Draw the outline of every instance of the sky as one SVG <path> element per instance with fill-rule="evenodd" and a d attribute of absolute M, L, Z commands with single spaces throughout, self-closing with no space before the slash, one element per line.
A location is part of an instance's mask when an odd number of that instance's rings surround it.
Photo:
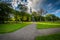
<path fill-rule="evenodd" d="M 32 7 L 33 10 L 37 11 L 41 9 L 42 8 L 47 11 L 47 12 L 51 14 L 55 14 L 56 16 L 60 17 L 60 0 L 27 0 L 28 2 L 28 7 Z M 16 6 L 17 4 L 15 2 L 13 6 Z"/>
<path fill-rule="evenodd" d="M 47 12 L 51 14 L 55 14 L 56 16 L 60 17 L 60 0 L 29 0 L 30 3 L 29 4 L 32 8 L 33 10 L 37 11 L 42 8 L 47 11 Z"/>
<path fill-rule="evenodd" d="M 47 10 L 47 12 L 51 14 L 55 14 L 56 16 L 60 17 L 60 0 L 46 0 L 42 2 L 42 6 L 41 7 L 46 10 Z"/>

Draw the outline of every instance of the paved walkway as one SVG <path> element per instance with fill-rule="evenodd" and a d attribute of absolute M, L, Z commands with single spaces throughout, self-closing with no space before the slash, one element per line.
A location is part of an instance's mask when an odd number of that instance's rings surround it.
<path fill-rule="evenodd" d="M 29 25 L 21 29 L 19 29 L 19 30 L 12 33 L 4 34 L 0 34 L 0 40 L 34 40 L 35 37 L 39 35 L 45 35 L 55 33 L 60 32 L 60 28 L 56 28 L 46 29 L 39 29 L 41 30 L 36 29 L 36 25 L 34 24 L 30 24 L 32 25 Z"/>

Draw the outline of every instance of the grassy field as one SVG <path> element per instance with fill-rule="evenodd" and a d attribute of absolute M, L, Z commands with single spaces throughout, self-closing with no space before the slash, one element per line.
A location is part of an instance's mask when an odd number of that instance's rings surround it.
<path fill-rule="evenodd" d="M 60 23 L 53 22 L 55 23 L 51 22 L 37 22 L 37 27 L 35 28 L 40 29 L 52 28 L 59 28 L 60 27 Z"/>
<path fill-rule="evenodd" d="M 21 28 L 26 26 L 27 25 L 32 24 L 30 23 L 24 22 L 24 23 L 12 24 L 0 24 L 0 34 L 7 33 L 9 33 L 17 30 Z"/>
<path fill-rule="evenodd" d="M 38 36 L 34 39 L 37 40 L 60 40 L 60 33 L 56 34 L 55 34 L 44 36 Z"/>

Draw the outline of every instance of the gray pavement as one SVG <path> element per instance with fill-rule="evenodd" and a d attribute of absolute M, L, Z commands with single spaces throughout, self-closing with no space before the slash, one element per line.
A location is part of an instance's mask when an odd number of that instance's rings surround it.
<path fill-rule="evenodd" d="M 34 23 L 32 24 L 27 26 L 14 32 L 5 34 L 0 34 L 0 40 L 34 40 L 35 37 L 41 35 L 46 35 L 55 33 L 60 32 L 60 28 L 56 28 L 44 29 L 39 29 L 41 30 L 36 29 L 36 24 Z"/>

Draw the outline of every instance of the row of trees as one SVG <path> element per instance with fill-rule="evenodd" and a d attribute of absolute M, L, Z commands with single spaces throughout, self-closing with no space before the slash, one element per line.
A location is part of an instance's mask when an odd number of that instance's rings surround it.
<path fill-rule="evenodd" d="M 41 10 L 37 13 L 38 12 L 32 12 L 32 14 L 30 14 L 26 12 L 27 10 L 27 6 L 20 4 L 19 3 L 18 7 L 20 10 L 19 11 L 15 10 L 11 7 L 11 5 L 4 3 L 0 3 L 0 23 L 7 23 L 12 21 L 13 22 L 17 22 L 15 23 L 22 22 L 29 21 L 27 22 L 31 21 L 37 21 L 35 22 L 40 21 L 59 21 L 60 19 L 60 18 L 52 14 L 48 14 L 44 16 L 42 16 L 42 14 L 44 11 L 45 10 Z M 44 15 L 46 13 L 45 11 Z M 34 19 L 35 20 L 33 20 L 33 19 Z"/>
<path fill-rule="evenodd" d="M 19 6 L 18 4 L 20 11 L 15 10 L 8 4 L 4 3 L 0 3 L 0 23 L 6 23 L 10 21 L 10 22 L 13 21 L 11 22 L 16 22 L 17 24 L 18 20 L 20 22 L 27 21 L 31 21 L 31 15 L 25 11 L 28 9 L 25 7 L 23 7 L 25 6 L 20 4 Z"/>
<path fill-rule="evenodd" d="M 35 21 L 54 21 L 52 22 L 56 21 L 60 21 L 60 18 L 56 16 L 53 14 L 49 14 L 43 15 L 39 15 L 39 13 L 33 12 L 32 14 L 34 17 Z"/>
<path fill-rule="evenodd" d="M 0 23 L 4 23 L 4 21 L 8 21 L 9 17 L 9 14 L 13 12 L 11 11 L 14 10 L 7 5 L 8 4 L 0 3 Z"/>

